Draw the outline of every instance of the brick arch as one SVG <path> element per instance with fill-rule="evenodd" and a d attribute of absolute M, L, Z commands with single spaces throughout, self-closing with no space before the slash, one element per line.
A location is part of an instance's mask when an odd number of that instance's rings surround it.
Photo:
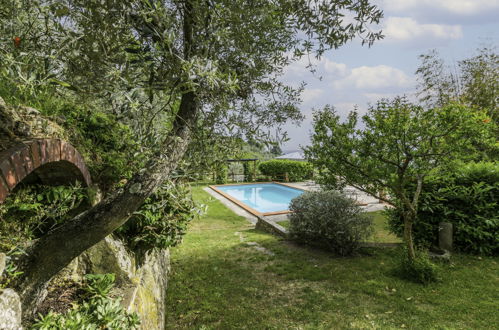
<path fill-rule="evenodd" d="M 79 181 L 88 187 L 91 183 L 91 177 L 80 153 L 70 143 L 56 139 L 37 139 L 18 144 L 6 150 L 0 152 L 0 202 L 1 204 L 20 182 L 38 179 L 42 181 L 42 183 L 50 185 L 59 184 L 65 184 Z"/>

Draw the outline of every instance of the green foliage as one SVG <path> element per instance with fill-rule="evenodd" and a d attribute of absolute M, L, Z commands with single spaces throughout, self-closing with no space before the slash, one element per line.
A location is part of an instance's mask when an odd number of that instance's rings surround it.
<path fill-rule="evenodd" d="M 32 327 L 33 329 L 46 330 L 78 330 L 83 329 L 87 330 L 110 329 L 139 329 L 140 321 L 136 313 L 127 313 L 120 303 L 120 299 L 114 299 L 107 297 L 114 284 L 114 274 L 105 274 L 101 275 L 87 275 L 85 291 L 91 296 L 81 304 L 75 304 L 72 309 L 63 314 L 50 312 L 46 315 L 39 318 Z"/>
<path fill-rule="evenodd" d="M 73 186 L 56 186 L 28 185 L 30 186 L 21 187 L 14 193 L 8 196 L 4 203 L 0 204 L 0 251 L 8 251 L 28 240 L 34 239 L 40 237 L 51 229 L 61 224 L 74 216 L 76 212 L 87 205 L 87 197 L 86 190 L 79 185 Z"/>
<path fill-rule="evenodd" d="M 433 263 L 431 261 L 426 251 L 417 251 L 415 259 L 409 259 L 405 250 L 403 254 L 402 252 L 399 257 L 399 263 L 396 270 L 399 274 L 402 277 L 415 282 L 423 284 L 428 284 L 439 280 L 439 268 Z"/>
<path fill-rule="evenodd" d="M 115 233 L 134 251 L 140 256 L 154 249 L 164 249 L 176 245 L 181 242 L 182 238 L 186 231 L 188 224 L 200 211 L 190 196 L 190 191 L 188 187 L 179 183 L 174 183 L 170 182 L 163 185 L 152 195 L 143 204 L 124 225 L 117 229 Z"/>
<path fill-rule="evenodd" d="M 306 192 L 291 201 L 290 208 L 292 212 L 289 216 L 290 222 L 289 229 L 290 237 L 296 241 L 325 248 L 340 255 L 351 255 L 359 249 L 360 243 L 371 235 L 372 231 L 372 218 L 363 212 L 356 202 L 342 194 L 334 191 L 322 191 L 318 192 Z"/>
<path fill-rule="evenodd" d="M 426 176 L 435 168 L 454 160 L 472 157 L 475 151 L 474 142 L 478 141 L 491 144 L 495 144 L 491 123 L 487 122 L 487 116 L 482 112 L 473 111 L 461 105 L 454 104 L 441 108 L 426 109 L 409 103 L 405 98 L 397 98 L 393 100 L 382 100 L 370 107 L 368 113 L 362 117 L 362 123 L 366 128 L 359 128 L 360 123 L 356 112 L 351 112 L 345 122 L 341 123 L 340 118 L 333 108 L 327 107 L 322 111 L 315 113 L 312 146 L 306 149 L 306 153 L 310 160 L 320 171 L 320 181 L 327 186 L 338 187 L 347 184 L 360 186 L 372 195 L 379 196 L 379 192 L 384 189 L 388 189 L 388 197 L 399 198 L 408 182 L 416 182 L 418 177 Z"/>
<path fill-rule="evenodd" d="M 115 279 L 115 274 L 85 274 L 85 280 L 87 285 L 84 289 L 86 293 L 89 297 L 104 297 L 108 295 L 112 289 L 114 285 Z"/>
<path fill-rule="evenodd" d="M 216 165 L 215 172 L 215 183 L 218 184 L 223 184 L 227 183 L 228 179 L 228 167 L 227 165 L 223 163 L 220 163 Z"/>
<path fill-rule="evenodd" d="M 99 111 L 76 107 L 69 106 L 65 108 L 64 115 L 66 119 L 63 125 L 72 133 L 77 149 L 81 152 L 85 152 L 88 166 L 89 166 L 93 180 L 98 183 L 105 190 L 109 190 L 122 179 L 130 178 L 132 174 L 140 165 L 145 156 L 139 152 L 140 148 L 130 127 L 117 121 L 116 117 Z"/>
<path fill-rule="evenodd" d="M 499 124 L 498 104 L 499 96 L 499 56 L 496 48 L 489 48 L 485 47 L 477 50 L 478 55 L 458 61 L 458 67 L 451 67 L 446 65 L 435 50 L 420 56 L 421 64 L 416 72 L 420 81 L 419 92 L 422 101 L 426 103 L 430 106 L 445 106 L 454 101 L 462 102 L 472 108 L 480 109 L 486 111 L 491 119 L 497 124 Z"/>
<path fill-rule="evenodd" d="M 492 145 L 497 141 L 493 131 L 494 126 L 483 111 L 475 111 L 459 104 L 451 104 L 444 107 L 427 109 L 410 103 L 404 98 L 395 98 L 393 101 L 382 100 L 370 108 L 367 114 L 361 117 L 365 128 L 360 128 L 357 112 L 351 112 L 345 122 L 340 122 L 340 118 L 333 108 L 327 107 L 323 110 L 315 113 L 312 146 L 305 150 L 308 157 L 320 172 L 319 182 L 328 187 L 340 188 L 348 184 L 358 188 L 373 196 L 389 203 L 400 210 L 407 228 L 404 236 L 411 258 L 415 257 L 412 235 L 412 224 L 416 219 L 418 210 L 417 206 L 423 186 L 423 180 L 436 168 L 447 165 L 453 161 L 474 158 L 478 152 L 476 148 L 477 143 L 484 145 Z"/>
<path fill-rule="evenodd" d="M 256 177 L 255 178 L 256 168 L 256 164 L 253 162 L 244 162 L 243 165 L 244 181 L 247 182 L 251 182 L 255 181 Z"/>
<path fill-rule="evenodd" d="M 6 251 L 6 262 L 5 266 L 4 273 L 0 275 L 0 289 L 8 287 L 10 283 L 23 274 L 23 272 L 19 270 L 19 268 L 14 261 L 14 259 L 26 253 L 22 248 L 18 247 L 13 247 L 10 251 Z M 0 249 L 1 252 L 1 246 Z"/>
<path fill-rule="evenodd" d="M 274 180 L 284 180 L 286 173 L 289 181 L 293 182 L 300 181 L 311 178 L 313 172 L 313 168 L 311 164 L 307 162 L 290 160 L 278 159 L 275 159 L 259 163 L 259 168 L 260 172 L 264 175 L 269 176 Z"/>
<path fill-rule="evenodd" d="M 455 249 L 464 252 L 482 254 L 497 254 L 499 250 L 499 204 L 497 200 L 499 193 L 499 164 L 483 162 L 479 163 L 458 164 L 455 168 L 445 171 L 441 171 L 425 180 L 423 184 L 424 188 L 418 206 L 418 217 L 414 224 L 414 238 L 416 243 L 421 246 L 438 245 L 438 224 L 442 221 L 451 222 L 454 228 L 453 245 Z M 399 209 L 389 210 L 389 222 L 391 230 L 401 236 L 403 231 L 403 223 Z"/>

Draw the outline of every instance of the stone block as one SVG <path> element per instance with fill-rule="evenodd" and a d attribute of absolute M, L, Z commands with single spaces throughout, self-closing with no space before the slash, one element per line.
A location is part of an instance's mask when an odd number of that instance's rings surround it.
<path fill-rule="evenodd" d="M 5 330 L 17 330 L 22 329 L 21 319 L 22 311 L 20 299 L 18 295 L 14 290 L 10 289 L 0 290 L 0 329 Z"/>

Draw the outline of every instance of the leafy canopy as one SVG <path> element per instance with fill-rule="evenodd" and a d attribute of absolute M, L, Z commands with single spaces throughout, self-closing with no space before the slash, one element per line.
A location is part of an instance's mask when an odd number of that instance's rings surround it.
<path fill-rule="evenodd" d="M 413 182 L 427 175 L 435 168 L 455 159 L 467 158 L 467 152 L 473 153 L 474 142 L 478 140 L 495 142 L 490 130 L 493 125 L 483 112 L 470 111 L 467 107 L 457 104 L 451 104 L 442 108 L 427 109 L 411 104 L 405 98 L 397 98 L 391 101 L 383 100 L 370 107 L 360 124 L 357 112 L 351 112 L 343 123 L 333 108 L 328 107 L 314 114 L 314 132 L 312 136 L 312 145 L 306 150 L 306 154 L 321 171 L 321 180 L 328 186 L 336 187 L 347 184 L 354 186 L 372 195 L 383 199 L 391 204 L 395 204 L 395 198 L 409 198 L 414 192 L 407 195 L 404 191 L 409 181 Z M 392 197 L 380 196 L 380 190 L 389 190 Z"/>

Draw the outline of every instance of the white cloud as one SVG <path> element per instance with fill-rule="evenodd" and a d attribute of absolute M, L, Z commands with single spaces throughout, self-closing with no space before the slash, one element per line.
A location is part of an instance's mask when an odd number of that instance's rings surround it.
<path fill-rule="evenodd" d="M 319 75 L 325 73 L 329 75 L 333 75 L 337 77 L 343 77 L 349 73 L 347 66 L 345 64 L 332 61 L 325 57 L 318 59 L 311 57 L 303 56 L 301 59 L 293 63 L 286 67 L 284 75 L 290 77 L 297 77 L 303 79 L 307 76 L 311 75 L 311 69 L 315 69 Z"/>
<path fill-rule="evenodd" d="M 325 58 L 324 62 L 323 60 L 324 71 L 329 74 L 339 77 L 343 77 L 349 73 L 349 71 L 345 63 L 338 63 L 328 60 L 330 59 Z"/>
<path fill-rule="evenodd" d="M 487 13 L 494 10 L 499 10 L 499 0 L 381 0 L 382 8 L 392 11 L 403 12 L 409 12 L 418 9 L 430 9 L 444 11 L 449 13 L 468 16 L 475 15 L 482 13 Z"/>
<path fill-rule="evenodd" d="M 323 95 L 324 91 L 323 89 L 317 88 L 305 88 L 303 92 L 302 93 L 301 97 L 304 105 L 315 105 L 316 101 Z"/>
<path fill-rule="evenodd" d="M 333 88 L 355 88 L 363 90 L 376 90 L 390 88 L 394 88 L 398 89 L 411 87 L 413 84 L 413 79 L 405 74 L 402 70 L 386 65 L 380 65 L 376 66 L 364 66 L 353 68 L 348 76 L 342 79 L 333 82 Z"/>
<path fill-rule="evenodd" d="M 429 40 L 427 39 L 453 40 L 462 38 L 463 35 L 461 25 L 429 24 L 421 24 L 412 18 L 408 17 L 388 17 L 384 23 L 383 31 L 386 41 L 413 41 L 416 39 L 422 39 Z"/>

